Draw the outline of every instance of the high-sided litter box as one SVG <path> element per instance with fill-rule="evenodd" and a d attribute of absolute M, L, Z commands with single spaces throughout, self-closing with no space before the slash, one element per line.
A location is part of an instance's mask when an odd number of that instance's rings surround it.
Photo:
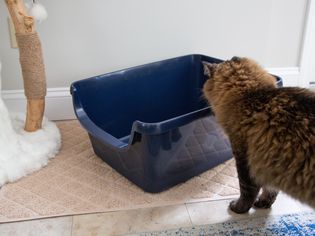
<path fill-rule="evenodd" d="M 201 90 L 206 78 L 203 73 L 202 61 L 217 63 L 221 60 L 202 55 L 189 55 L 143 65 L 74 82 L 71 86 L 71 91 L 75 113 L 82 126 L 87 130 L 95 153 L 107 163 L 121 174 L 144 190 L 150 192 L 159 192 L 205 171 L 231 158 L 232 154 L 229 142 L 216 123 L 210 108 L 203 98 Z"/>

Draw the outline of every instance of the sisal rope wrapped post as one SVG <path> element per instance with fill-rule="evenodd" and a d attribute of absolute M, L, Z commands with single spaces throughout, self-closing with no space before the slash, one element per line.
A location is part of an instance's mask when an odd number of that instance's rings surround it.
<path fill-rule="evenodd" d="M 44 99 L 46 95 L 46 80 L 45 71 L 40 40 L 36 32 L 31 32 L 33 33 L 21 34 L 16 33 L 16 37 L 20 53 L 20 62 L 22 71 L 25 93 L 28 100 Z"/>
<path fill-rule="evenodd" d="M 34 19 L 27 15 L 23 0 L 5 0 L 7 6 L 16 31 L 16 36 L 19 48 L 20 60 L 24 84 L 24 89 L 27 100 L 27 111 L 25 125 L 25 130 L 31 132 L 41 129 L 45 106 L 46 84 L 46 78 L 41 45 L 40 40 L 34 26 Z"/>

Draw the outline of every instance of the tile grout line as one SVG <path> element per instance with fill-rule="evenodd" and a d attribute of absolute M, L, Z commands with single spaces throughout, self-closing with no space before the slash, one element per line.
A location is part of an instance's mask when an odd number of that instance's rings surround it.
<path fill-rule="evenodd" d="M 194 225 L 192 221 L 192 219 L 187 206 L 188 203 L 183 204 L 185 205 L 186 210 L 188 214 L 191 225 L 192 228 Z"/>
<path fill-rule="evenodd" d="M 71 219 L 71 223 L 70 236 L 73 236 L 73 227 L 74 221 L 74 217 L 72 214 Z"/>

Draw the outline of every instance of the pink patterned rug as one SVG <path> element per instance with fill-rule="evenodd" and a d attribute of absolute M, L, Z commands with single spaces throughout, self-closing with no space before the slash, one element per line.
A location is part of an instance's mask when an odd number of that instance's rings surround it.
<path fill-rule="evenodd" d="M 122 210 L 175 204 L 233 197 L 239 193 L 238 182 L 234 160 L 228 161 L 186 182 L 161 193 L 155 194 L 146 193 L 115 171 L 94 154 L 87 134 L 81 127 L 77 120 L 70 121 L 56 122 L 62 134 L 62 147 L 60 153 L 44 168 L 14 183 L 7 184 L 0 189 L 0 222 L 5 222 L 59 216 Z"/>

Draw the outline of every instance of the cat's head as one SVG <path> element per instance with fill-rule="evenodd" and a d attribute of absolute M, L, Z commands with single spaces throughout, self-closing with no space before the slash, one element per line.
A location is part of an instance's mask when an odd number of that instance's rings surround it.
<path fill-rule="evenodd" d="M 275 78 L 262 68 L 259 64 L 252 60 L 248 58 L 233 57 L 232 59 L 223 62 L 218 64 L 203 62 L 205 75 L 209 77 L 209 78 L 205 83 L 203 87 L 203 93 L 206 98 L 211 105 L 218 105 L 225 98 L 229 96 L 232 98 L 237 96 L 241 96 L 245 92 L 250 90 L 251 91 L 265 87 L 276 87 L 276 82 Z"/>

